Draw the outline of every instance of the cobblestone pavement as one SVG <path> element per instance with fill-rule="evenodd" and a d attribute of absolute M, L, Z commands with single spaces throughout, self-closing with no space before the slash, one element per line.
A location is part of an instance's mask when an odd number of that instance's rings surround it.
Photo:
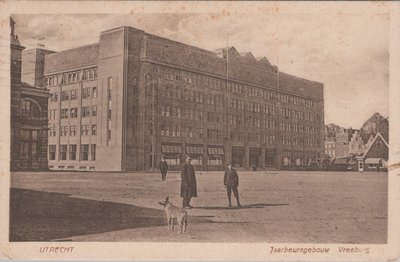
<path fill-rule="evenodd" d="M 157 173 L 90 173 L 72 172 L 12 173 L 11 208 L 11 229 L 10 240 L 17 241 L 69 240 L 76 241 L 170 241 L 213 242 L 281 242 L 316 243 L 386 243 L 387 227 L 387 173 L 326 172 L 261 171 L 259 172 L 239 172 L 240 180 L 239 192 L 243 208 L 228 208 L 222 172 L 197 172 L 198 197 L 193 199 L 191 204 L 196 208 L 188 210 L 189 219 L 188 232 L 179 236 L 176 226 L 175 232 L 168 232 L 163 207 L 157 203 L 168 195 L 175 205 L 181 206 L 179 173 L 169 173 L 165 182 L 161 181 L 161 176 Z"/>

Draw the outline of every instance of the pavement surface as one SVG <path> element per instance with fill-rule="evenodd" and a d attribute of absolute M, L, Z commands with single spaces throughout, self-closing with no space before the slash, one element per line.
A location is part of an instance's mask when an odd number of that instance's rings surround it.
<path fill-rule="evenodd" d="M 179 173 L 168 173 L 166 182 L 161 181 L 161 175 L 157 173 L 96 173 L 74 172 L 30 172 L 13 173 L 11 179 L 10 222 L 10 241 L 105 241 L 227 242 L 333 243 L 382 244 L 387 242 L 387 173 L 327 172 L 261 171 L 259 172 L 239 172 L 240 181 L 239 192 L 241 198 L 242 208 L 228 208 L 226 193 L 223 184 L 223 172 L 197 172 L 198 197 L 192 199 L 191 203 L 195 208 L 188 210 L 189 219 L 187 232 L 180 236 L 177 225 L 174 232 L 168 232 L 164 209 L 157 203 L 168 195 L 173 204 L 181 206 Z"/>

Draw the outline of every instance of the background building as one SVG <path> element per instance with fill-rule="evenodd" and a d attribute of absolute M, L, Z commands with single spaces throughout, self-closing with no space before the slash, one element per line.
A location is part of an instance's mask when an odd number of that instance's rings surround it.
<path fill-rule="evenodd" d="M 331 137 L 326 139 L 325 140 L 325 154 L 330 157 L 329 158 L 333 159 L 336 158 L 336 142 L 335 137 Z"/>
<path fill-rule="evenodd" d="M 129 27 L 121 27 L 101 32 L 99 43 L 51 54 L 46 54 L 43 62 L 36 60 L 34 64 L 44 63 L 43 83 L 50 91 L 49 108 L 49 167 L 53 169 L 74 170 L 105 170 L 110 171 L 149 170 L 164 154 L 171 168 L 179 168 L 186 155 L 191 155 L 196 169 L 220 169 L 231 160 L 235 166 L 246 167 L 254 166 L 261 167 L 286 168 L 302 167 L 316 163 L 324 154 L 324 105 L 322 84 L 282 73 L 265 58 L 255 59 L 251 53 L 239 54 L 234 47 L 225 48 L 212 52 L 163 38 Z"/>
<path fill-rule="evenodd" d="M 11 42 L 10 46 L 11 50 L 11 63 L 10 67 L 11 79 L 11 143 L 10 147 L 11 157 L 11 170 L 16 170 L 47 169 L 47 111 L 48 93 L 46 89 L 27 84 L 21 81 L 22 55 L 23 46 L 21 46 L 17 36 L 14 31 L 15 21 L 10 17 L 11 36 L 10 34 Z"/>

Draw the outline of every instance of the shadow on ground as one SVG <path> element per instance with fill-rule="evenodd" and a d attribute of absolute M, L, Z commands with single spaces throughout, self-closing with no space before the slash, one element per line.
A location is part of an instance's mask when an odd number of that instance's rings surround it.
<path fill-rule="evenodd" d="M 166 225 L 165 216 L 163 211 L 131 205 L 100 201 L 82 199 L 70 197 L 66 194 L 44 192 L 15 188 L 11 188 L 10 203 L 10 233 L 9 237 L 10 241 L 47 241 L 74 236 L 100 233 L 118 230 L 162 226 Z"/>
<path fill-rule="evenodd" d="M 245 209 L 258 208 L 262 208 L 276 206 L 284 206 L 289 205 L 285 203 L 281 204 L 274 204 L 256 203 L 258 204 L 253 204 L 243 205 L 239 208 L 233 204 L 232 207 L 224 207 L 220 206 L 210 207 L 196 207 L 196 209 L 215 210 L 235 209 Z"/>

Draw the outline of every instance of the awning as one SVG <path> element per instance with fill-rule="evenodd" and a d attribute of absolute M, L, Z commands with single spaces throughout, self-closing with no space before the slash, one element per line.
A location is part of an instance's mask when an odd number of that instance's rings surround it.
<path fill-rule="evenodd" d="M 181 152 L 181 146 L 177 145 L 162 145 L 162 153 L 167 154 L 165 153 L 176 154 L 180 154 Z"/>
<path fill-rule="evenodd" d="M 335 164 L 342 165 L 347 164 L 348 160 L 347 158 L 339 158 L 335 160 L 334 163 Z"/>
<path fill-rule="evenodd" d="M 365 159 L 365 164 L 380 164 L 381 162 L 381 158 L 369 158 Z"/>
<path fill-rule="evenodd" d="M 208 155 L 224 155 L 224 149 L 221 147 L 208 147 Z"/>
<path fill-rule="evenodd" d="M 187 146 L 186 149 L 186 153 L 189 154 L 203 154 L 203 147 L 201 146 Z"/>

